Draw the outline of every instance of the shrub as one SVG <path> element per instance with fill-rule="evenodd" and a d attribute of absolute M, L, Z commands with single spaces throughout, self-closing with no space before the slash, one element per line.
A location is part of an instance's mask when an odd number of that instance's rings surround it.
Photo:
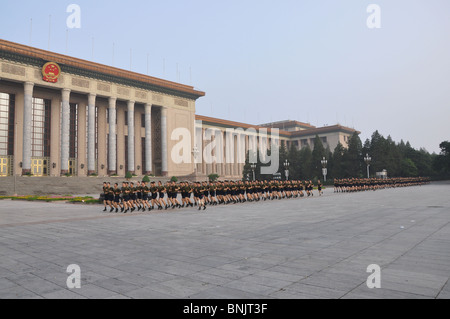
<path fill-rule="evenodd" d="M 148 182 L 146 183 L 150 182 L 150 180 L 149 176 L 145 175 L 142 180 L 142 182 Z"/>
<path fill-rule="evenodd" d="M 212 174 L 208 175 L 208 177 L 210 182 L 215 182 L 219 177 L 219 175 L 217 174 Z"/>
<path fill-rule="evenodd" d="M 178 178 L 174 176 L 169 180 L 172 182 L 178 182 Z"/>
<path fill-rule="evenodd" d="M 133 177 L 132 173 L 128 171 L 125 176 L 126 179 L 128 180 L 132 178 Z"/>

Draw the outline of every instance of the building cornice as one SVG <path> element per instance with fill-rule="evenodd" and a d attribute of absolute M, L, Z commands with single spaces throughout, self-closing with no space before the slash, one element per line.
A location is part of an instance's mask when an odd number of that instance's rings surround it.
<path fill-rule="evenodd" d="M 279 130 L 279 134 L 281 137 L 294 138 L 306 136 L 313 136 L 321 134 L 340 132 L 350 134 L 356 133 L 360 134 L 360 132 L 355 130 L 354 129 L 339 125 L 333 125 L 335 126 L 330 126 L 318 128 L 314 128 L 291 132 L 287 131 Z M 219 127 L 226 128 L 239 128 L 248 129 L 252 128 L 256 130 L 264 129 L 271 133 L 271 128 L 258 125 L 254 125 L 215 118 L 199 115 L 195 115 L 196 121 L 202 121 L 203 124 Z"/>
<path fill-rule="evenodd" d="M 86 77 L 108 82 L 115 83 L 147 90 L 195 100 L 206 95 L 204 92 L 198 91 L 191 86 L 185 85 L 116 68 L 84 60 L 39 49 L 15 43 L 0 39 L 0 58 L 11 61 L 37 67 L 42 67 L 47 61 L 55 62 L 60 65 L 62 72 Z"/>

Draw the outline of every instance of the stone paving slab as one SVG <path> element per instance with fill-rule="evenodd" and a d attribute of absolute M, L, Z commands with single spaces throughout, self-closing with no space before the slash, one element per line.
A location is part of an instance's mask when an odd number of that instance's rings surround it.
<path fill-rule="evenodd" d="M 436 183 L 426 186 L 337 195 L 327 188 L 324 196 L 318 197 L 209 207 L 205 212 L 192 209 L 158 211 L 149 213 L 119 214 L 102 213 L 102 207 L 55 203 L 0 201 L 0 299 L 24 298 L 29 299 L 126 299 L 130 298 L 179 299 L 245 299 L 398 298 L 405 299 L 450 298 L 450 203 L 448 183 Z M 368 277 L 367 266 L 377 263 L 381 268 L 381 289 L 369 289 L 365 283 Z M 65 282 L 70 274 L 65 269 L 72 264 L 80 265 L 81 272 L 81 289 L 68 289 Z"/>

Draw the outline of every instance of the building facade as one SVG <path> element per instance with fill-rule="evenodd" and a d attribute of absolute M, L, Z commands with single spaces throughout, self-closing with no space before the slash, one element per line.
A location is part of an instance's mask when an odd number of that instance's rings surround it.
<path fill-rule="evenodd" d="M 206 94 L 188 86 L 10 42 L 0 39 L 0 176 L 22 175 L 45 176 L 123 176 L 128 172 L 138 175 L 179 176 L 219 174 L 222 178 L 235 179 L 241 178 L 246 155 L 251 150 L 266 150 L 275 145 L 295 146 L 300 148 L 312 145 L 317 134 L 332 151 L 339 142 L 346 148 L 349 137 L 356 131 L 339 125 L 317 128 L 305 123 L 290 121 L 254 125 L 195 115 L 195 102 Z M 178 134 L 184 135 L 182 143 Z"/>
<path fill-rule="evenodd" d="M 333 151 L 339 143 L 345 148 L 348 148 L 348 142 L 351 136 L 357 131 L 353 129 L 339 125 L 329 126 L 318 128 L 309 124 L 296 121 L 285 121 L 255 125 L 196 115 L 195 146 L 202 151 L 196 162 L 196 172 L 205 175 L 216 174 L 226 179 L 242 178 L 242 174 L 248 152 L 255 153 L 263 157 L 274 146 L 279 147 L 283 146 L 289 149 L 293 146 L 300 150 L 306 147 L 314 148 L 314 142 L 317 136 L 321 139 L 323 146 Z"/>
<path fill-rule="evenodd" d="M 137 175 L 150 174 L 162 176 L 192 174 L 193 163 L 173 164 L 167 154 L 173 143 L 167 134 L 178 127 L 183 127 L 190 131 L 194 131 L 195 113 L 195 101 L 206 94 L 196 90 L 192 87 L 102 65 L 6 41 L 0 39 L 0 175 L 11 175 L 58 176 L 68 174 L 76 176 L 99 175 L 124 175 L 128 171 Z"/>

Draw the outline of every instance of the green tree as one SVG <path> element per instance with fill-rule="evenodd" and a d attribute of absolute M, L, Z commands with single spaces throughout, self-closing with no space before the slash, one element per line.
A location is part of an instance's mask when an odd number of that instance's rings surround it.
<path fill-rule="evenodd" d="M 330 171 L 333 178 L 344 178 L 345 175 L 344 170 L 344 163 L 347 151 L 340 142 L 339 142 L 335 149 L 334 150 L 332 158 L 332 163 L 330 167 Z"/>
<path fill-rule="evenodd" d="M 318 135 L 316 135 L 314 142 L 314 149 L 312 150 L 311 165 L 311 178 L 314 178 L 322 175 L 322 167 L 321 163 L 322 159 L 326 156 L 326 151 L 323 145 L 322 141 Z"/>
<path fill-rule="evenodd" d="M 350 137 L 348 149 L 345 153 L 343 157 L 344 161 L 344 177 L 359 177 L 363 176 L 362 173 L 363 156 L 362 153 L 362 143 L 357 132 L 356 132 Z"/>
<path fill-rule="evenodd" d="M 414 177 L 418 176 L 418 170 L 415 164 L 411 159 L 407 158 L 406 158 L 402 160 L 401 165 L 401 172 L 400 176 L 407 177 Z"/>
<path fill-rule="evenodd" d="M 292 142 L 289 150 L 288 155 L 287 157 L 290 164 L 290 165 L 289 171 L 290 179 L 299 179 L 300 177 L 301 166 L 300 159 L 300 153 L 296 146 Z"/>
<path fill-rule="evenodd" d="M 125 176 L 126 179 L 129 180 L 132 178 L 133 178 L 133 177 L 132 173 L 128 171 Z"/>
<path fill-rule="evenodd" d="M 305 146 L 307 147 L 302 148 L 299 153 L 300 157 L 300 175 L 300 179 L 311 179 L 312 177 L 311 167 L 312 165 L 312 152 L 309 146 Z"/>
<path fill-rule="evenodd" d="M 437 175 L 441 178 L 448 177 L 450 174 L 450 142 L 446 141 L 440 144 L 441 151 L 439 155 L 436 156 L 433 162 L 433 167 L 435 168 Z"/>

